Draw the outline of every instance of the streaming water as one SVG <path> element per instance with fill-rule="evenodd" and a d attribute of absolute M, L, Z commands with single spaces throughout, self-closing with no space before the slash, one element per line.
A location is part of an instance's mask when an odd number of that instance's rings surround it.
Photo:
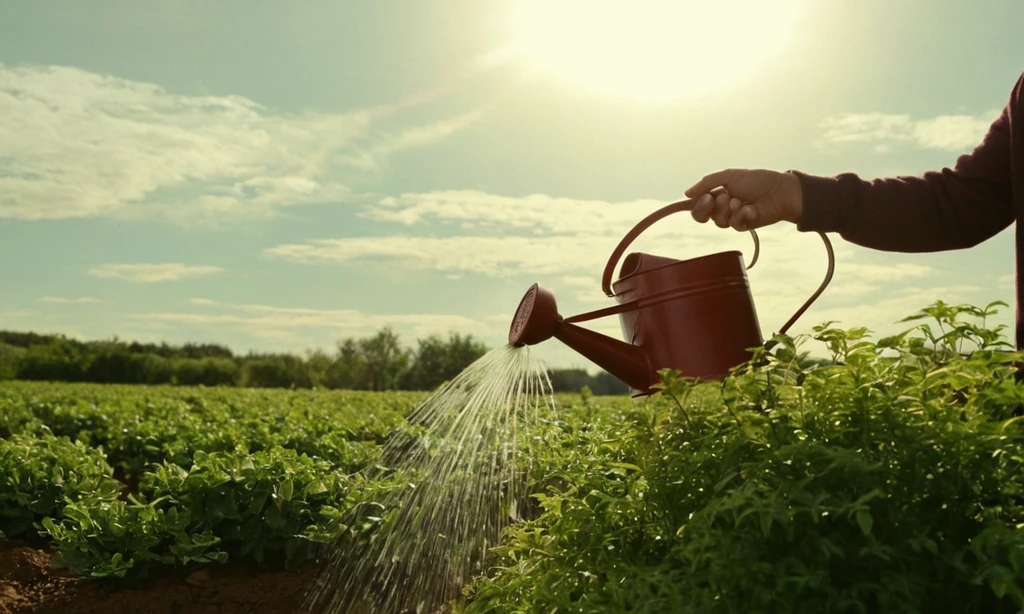
<path fill-rule="evenodd" d="M 397 518 L 385 525 L 369 544 L 339 544 L 304 603 L 304 611 L 328 614 L 430 614 L 457 596 L 463 583 L 483 571 L 488 549 L 496 544 L 501 530 L 519 517 L 526 495 L 521 467 L 517 467 L 517 438 L 522 428 L 530 426 L 544 406 L 553 407 L 552 389 L 544 367 L 532 358 L 528 347 L 503 346 L 489 352 L 437 391 L 408 417 L 414 428 L 390 438 L 383 451 L 382 465 L 420 477 L 407 488 L 396 489 L 383 505 L 396 509 Z"/>

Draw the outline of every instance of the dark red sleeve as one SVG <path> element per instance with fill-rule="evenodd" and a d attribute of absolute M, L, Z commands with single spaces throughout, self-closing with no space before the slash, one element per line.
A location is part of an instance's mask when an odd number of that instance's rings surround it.
<path fill-rule="evenodd" d="M 928 172 L 919 177 L 904 177 L 864 180 L 851 172 L 831 177 L 816 176 L 797 171 L 789 171 L 799 177 L 803 192 L 803 213 L 797 229 L 804 231 L 835 231 L 852 243 L 879 250 L 903 252 L 928 252 L 971 247 L 995 235 L 1010 225 L 1015 219 L 1012 196 L 1011 153 L 1011 129 L 1020 130 L 1024 117 L 1023 73 L 1007 105 L 992 125 L 981 143 L 970 153 L 959 157 L 954 168 Z"/>

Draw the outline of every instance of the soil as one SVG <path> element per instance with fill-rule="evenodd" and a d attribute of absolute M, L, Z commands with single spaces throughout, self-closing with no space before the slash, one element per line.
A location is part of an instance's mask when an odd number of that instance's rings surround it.
<path fill-rule="evenodd" d="M 231 614 L 254 613 L 268 614 L 296 612 L 302 604 L 306 591 L 316 579 L 318 568 L 314 565 L 295 573 L 284 571 L 268 571 L 239 564 L 213 565 L 187 575 L 154 579 L 136 588 L 114 588 L 101 582 L 76 579 L 50 565 L 51 554 L 45 546 L 16 540 L 0 542 L 0 614 L 17 613 L 47 614 L 66 613 L 97 614 L 144 613 L 159 614 Z"/>

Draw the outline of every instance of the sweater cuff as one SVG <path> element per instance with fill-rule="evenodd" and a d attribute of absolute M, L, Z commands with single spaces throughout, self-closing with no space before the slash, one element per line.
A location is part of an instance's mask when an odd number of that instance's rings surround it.
<path fill-rule="evenodd" d="M 802 232 L 813 231 L 827 232 L 840 230 L 841 221 L 839 201 L 839 183 L 837 178 L 817 176 L 790 169 L 787 173 L 794 175 L 799 179 L 802 192 L 802 212 L 797 224 L 797 229 Z"/>

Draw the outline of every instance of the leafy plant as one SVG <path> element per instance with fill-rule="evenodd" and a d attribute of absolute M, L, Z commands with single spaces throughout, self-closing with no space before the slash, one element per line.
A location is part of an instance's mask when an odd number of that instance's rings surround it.
<path fill-rule="evenodd" d="M 662 395 L 574 429 L 572 413 L 555 422 L 536 445 L 539 517 L 511 528 L 498 548 L 493 573 L 467 588 L 468 602 L 459 606 L 465 612 L 965 612 L 1015 612 L 1024 607 L 1024 434 L 1020 425 L 1024 387 L 1016 382 L 1020 354 L 1006 351 L 997 334 L 963 317 L 992 315 L 994 304 L 982 309 L 938 303 L 907 320 L 936 319 L 939 331 L 922 324 L 902 334 L 872 342 L 864 328 L 815 327 L 812 338 L 825 344 L 832 356 L 831 364 L 805 366 L 799 347 L 806 338 L 776 337 L 772 353 L 763 348 L 719 384 L 683 380 L 671 371 L 663 372 Z"/>
<path fill-rule="evenodd" d="M 140 483 L 140 491 L 160 501 L 162 506 L 185 511 L 189 520 L 184 528 L 191 533 L 207 532 L 219 537 L 226 552 L 233 558 L 251 557 L 260 564 L 279 559 L 290 570 L 315 556 L 314 544 L 336 540 L 345 529 L 336 510 L 345 503 L 351 480 L 343 474 L 333 471 L 330 465 L 288 449 L 277 448 L 250 455 L 237 452 L 196 453 L 189 470 L 168 462 L 145 475 Z"/>
<path fill-rule="evenodd" d="M 122 485 L 112 477 L 112 468 L 106 463 L 102 449 L 94 449 L 64 437 L 54 437 L 45 427 L 41 427 L 39 435 L 24 433 L 0 440 L 0 539 L 31 536 L 43 528 L 40 522 L 46 518 L 59 516 L 67 504 L 82 501 L 111 501 L 117 498 Z"/>
<path fill-rule="evenodd" d="M 147 503 L 131 495 L 128 501 L 84 501 L 68 505 L 64 511 L 64 518 L 58 522 L 48 517 L 41 522 L 56 544 L 55 566 L 68 568 L 77 575 L 95 578 L 137 580 L 144 577 L 157 565 L 186 565 L 193 563 L 225 562 L 228 554 L 217 547 L 221 540 L 209 531 L 190 531 L 190 514 L 175 507 L 162 509 L 159 500 Z"/>

